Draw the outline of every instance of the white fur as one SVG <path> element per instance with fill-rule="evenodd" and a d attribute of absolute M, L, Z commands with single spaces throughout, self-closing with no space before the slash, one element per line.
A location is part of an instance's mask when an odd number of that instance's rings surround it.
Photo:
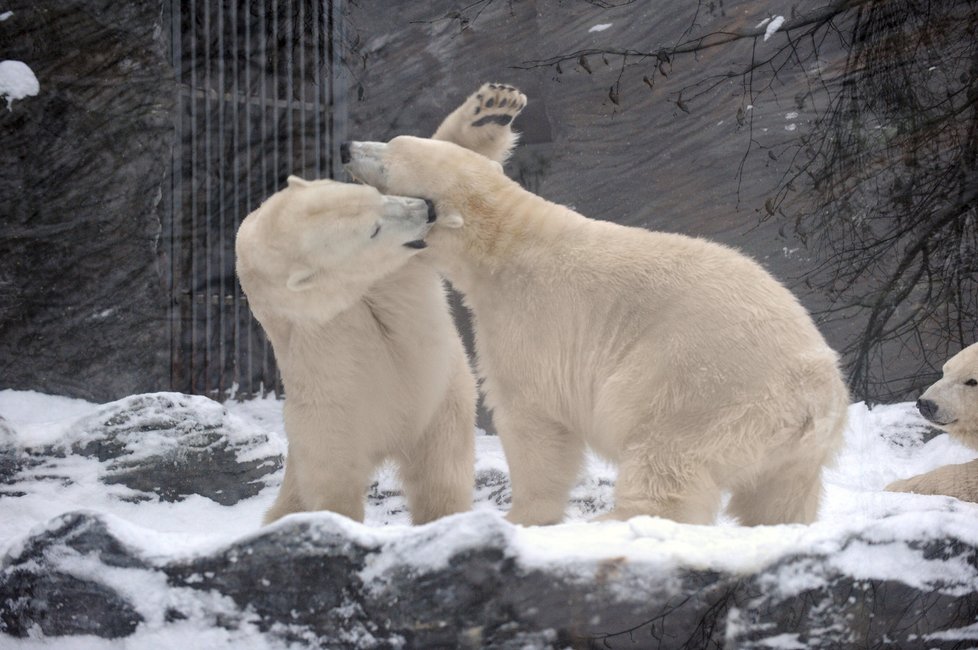
<path fill-rule="evenodd" d="M 730 509 L 745 525 L 813 521 L 821 495 L 821 467 L 832 459 L 840 444 L 849 400 L 836 357 L 796 299 L 756 263 L 736 251 L 711 242 L 592 220 L 526 192 L 477 156 L 450 144 L 401 136 L 379 149 L 384 173 L 362 178 L 384 191 L 433 199 L 440 214 L 461 215 L 462 227 L 432 229 L 426 255 L 462 293 L 473 313 L 477 352 L 488 398 L 510 467 L 514 491 L 510 520 L 528 525 L 559 522 L 587 445 L 620 467 L 612 519 L 648 513 L 694 523 L 712 522 L 724 489 L 733 491 Z M 350 169 L 359 175 L 364 148 L 354 144 Z"/>
<path fill-rule="evenodd" d="M 420 523 L 470 508 L 473 483 L 475 383 L 453 323 L 439 275 L 416 258 L 417 249 L 403 246 L 427 233 L 427 207 L 422 200 L 381 196 L 374 188 L 330 181 L 306 181 L 290 176 L 289 186 L 271 197 L 243 221 L 237 236 L 237 270 L 252 309 L 271 340 L 286 389 L 284 415 L 289 447 L 282 489 L 265 518 L 266 524 L 294 511 L 327 509 L 362 521 L 366 488 L 375 468 L 387 458 L 398 465 L 414 523 Z M 501 161 L 516 139 L 508 125 L 471 126 L 474 95 L 440 125 L 438 137 L 453 138 Z M 511 117 L 523 107 L 507 102 Z"/>
<path fill-rule="evenodd" d="M 929 417 L 930 421 L 960 442 L 978 451 L 978 385 L 971 382 L 978 382 L 978 342 L 963 349 L 944 364 L 942 378 L 927 389 L 921 396 L 918 405 L 929 400 L 936 409 Z M 978 459 L 967 463 L 944 466 L 930 472 L 892 483 L 886 489 L 891 491 L 949 495 L 965 501 L 978 502 Z"/>

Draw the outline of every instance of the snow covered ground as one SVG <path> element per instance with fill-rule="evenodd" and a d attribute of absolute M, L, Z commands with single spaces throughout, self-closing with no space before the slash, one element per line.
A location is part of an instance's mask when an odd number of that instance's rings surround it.
<path fill-rule="evenodd" d="M 593 457 L 573 494 L 566 522 L 559 526 L 519 528 L 500 521 L 508 500 L 507 466 L 497 438 L 481 434 L 477 436 L 477 470 L 476 511 L 433 526 L 452 531 L 444 549 L 477 542 L 484 534 L 504 534 L 524 565 L 546 567 L 575 562 L 615 558 L 736 573 L 751 573 L 786 555 L 809 552 L 836 553 L 834 561 L 851 575 L 900 580 L 922 589 L 939 582 L 946 589 L 976 590 L 978 567 L 908 555 L 900 540 L 937 538 L 946 534 L 978 547 L 978 506 L 946 497 L 888 493 L 882 488 L 893 480 L 976 458 L 976 453 L 929 429 L 910 403 L 868 408 L 862 404 L 853 404 L 844 448 L 835 467 L 825 473 L 825 500 L 816 524 L 743 528 L 721 515 L 717 526 L 692 526 L 644 516 L 627 522 L 588 523 L 589 518 L 611 507 L 615 470 Z M 147 498 L 120 484 L 108 485 L 98 479 L 104 468 L 97 458 L 68 453 L 43 467 L 23 471 L 19 480 L 0 492 L 0 549 L 14 555 L 29 535 L 43 529 L 53 517 L 79 510 L 104 512 L 117 534 L 158 555 L 189 556 L 213 551 L 255 533 L 279 486 L 281 469 L 260 493 L 228 507 L 196 494 L 175 502 Z M 0 392 L 0 414 L 9 426 L 7 443 L 23 449 L 63 444 L 66 436 L 77 435 L 77 422 L 98 412 L 100 405 L 60 397 L 8 390 Z M 394 472 L 384 468 L 371 488 L 365 524 L 341 524 L 352 536 L 383 546 L 405 540 L 401 553 L 411 553 L 413 533 Z M 285 448 L 280 400 L 266 399 L 225 404 L 233 431 L 264 440 L 251 454 L 281 455 Z M 0 638 L 0 647 L 118 648 L 120 643 L 87 636 L 56 640 Z M 776 587 L 785 593 L 803 589 L 812 576 L 785 574 Z M 444 550 L 429 541 L 416 552 L 430 562 L 438 562 Z M 140 646 L 138 634 L 130 638 L 128 647 L 151 647 L 152 631 L 148 629 Z M 858 533 L 874 543 L 842 546 L 850 533 Z M 297 517 L 323 518 L 335 515 L 311 514 Z M 384 570 L 380 565 L 368 569 L 376 575 Z M 163 444 L 149 436 L 146 445 Z M 214 414 L 200 413 L 204 421 Z"/>

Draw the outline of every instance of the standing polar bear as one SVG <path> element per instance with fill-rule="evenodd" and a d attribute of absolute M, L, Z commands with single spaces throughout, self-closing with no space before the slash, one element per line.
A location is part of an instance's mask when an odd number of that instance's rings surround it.
<path fill-rule="evenodd" d="M 711 523 L 726 489 L 733 493 L 728 510 L 747 525 L 813 521 L 821 498 L 821 467 L 835 456 L 845 425 L 848 397 L 836 357 L 796 298 L 752 260 L 724 246 L 684 236 L 646 231 L 590 219 L 527 192 L 480 156 L 449 143 L 403 136 L 386 143 L 347 142 L 344 158 L 350 173 L 384 192 L 432 199 L 440 218 L 428 236 L 426 256 L 463 294 L 473 316 L 477 358 L 511 474 L 514 501 L 507 518 L 522 525 L 560 522 L 587 445 L 620 467 L 611 519 L 654 514 L 688 523 Z"/>
<path fill-rule="evenodd" d="M 978 450 L 978 342 L 963 349 L 944 364 L 942 378 L 926 390 L 917 402 L 918 409 L 925 418 L 955 439 L 973 449 Z M 949 495 L 965 501 L 978 502 L 978 459 L 967 463 L 944 466 L 930 472 L 892 483 L 885 488 L 891 491 Z"/>
<path fill-rule="evenodd" d="M 382 196 L 375 188 L 326 180 L 308 181 L 290 176 L 287 187 L 271 197 L 241 223 L 236 240 L 237 271 L 252 310 L 271 340 L 285 388 L 284 421 L 289 444 L 282 488 L 264 520 L 267 524 L 291 512 L 326 509 L 363 521 L 366 490 L 375 468 L 387 458 L 397 463 L 414 524 L 471 508 L 474 462 L 475 383 L 449 311 L 441 279 L 433 269 L 415 260 L 435 216 L 424 200 Z M 442 123 L 436 135 L 469 146 L 501 163 L 516 140 L 508 125 L 526 102 L 516 89 L 486 84 Z"/>

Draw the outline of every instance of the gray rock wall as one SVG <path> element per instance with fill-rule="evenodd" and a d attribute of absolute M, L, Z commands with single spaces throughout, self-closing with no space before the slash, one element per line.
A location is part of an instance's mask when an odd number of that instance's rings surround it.
<path fill-rule="evenodd" d="M 0 224 L 0 387 L 37 390 L 101 401 L 165 386 L 169 379 L 169 340 L 167 330 L 167 296 L 160 271 L 161 201 L 167 175 L 172 134 L 172 75 L 166 57 L 159 2 L 118 3 L 107 0 L 54 0 L 42 3 L 13 0 L 1 8 L 13 14 L 0 24 L 0 52 L 3 58 L 23 61 L 36 73 L 41 92 L 0 111 Z"/>

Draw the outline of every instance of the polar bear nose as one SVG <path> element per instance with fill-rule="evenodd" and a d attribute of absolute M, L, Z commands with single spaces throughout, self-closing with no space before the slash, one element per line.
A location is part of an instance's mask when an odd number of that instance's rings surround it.
<path fill-rule="evenodd" d="M 938 409 L 936 403 L 930 400 L 924 399 L 918 399 L 916 406 L 923 417 L 929 420 L 933 420 Z"/>
<path fill-rule="evenodd" d="M 351 161 L 350 142 L 344 142 L 340 144 L 340 156 L 342 164 L 347 164 Z"/>
<path fill-rule="evenodd" d="M 427 206 L 427 223 L 434 223 L 437 217 L 434 205 L 432 201 L 426 199 L 425 202 Z"/>

